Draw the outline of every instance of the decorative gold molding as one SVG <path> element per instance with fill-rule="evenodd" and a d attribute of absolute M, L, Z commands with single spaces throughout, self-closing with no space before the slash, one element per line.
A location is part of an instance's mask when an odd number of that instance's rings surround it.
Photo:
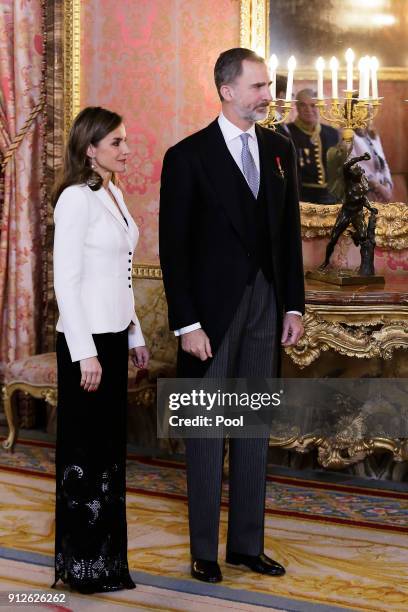
<path fill-rule="evenodd" d="M 80 0 L 64 0 L 64 129 L 65 137 L 67 137 L 73 119 L 79 111 L 80 107 Z"/>
<path fill-rule="evenodd" d="M 265 57 L 267 50 L 267 19 L 269 8 L 269 4 L 263 0 L 241 0 L 240 11 L 240 46 L 250 48 L 257 52 L 260 56 Z"/>
<path fill-rule="evenodd" d="M 379 79 L 393 81 L 408 81 L 408 68 L 396 67 L 386 67 L 379 70 L 378 77 Z"/>
<path fill-rule="evenodd" d="M 387 204 L 375 203 L 379 211 L 376 230 L 376 240 L 377 246 L 383 248 L 400 250 L 408 248 L 408 204 L 401 202 L 396 202 Z M 341 205 L 319 205 L 301 202 L 301 215 L 302 239 L 324 238 L 329 236 L 339 210 Z"/>
<path fill-rule="evenodd" d="M 162 272 L 159 264 L 155 264 L 135 263 L 133 265 L 132 274 L 133 278 L 141 279 L 162 280 Z"/>
<path fill-rule="evenodd" d="M 341 205 L 340 204 L 332 205 L 318 205 L 311 203 L 301 202 L 300 206 L 301 216 L 301 224 L 302 238 L 305 239 L 324 238 L 329 236 L 334 224 Z"/>
<path fill-rule="evenodd" d="M 254 7 L 253 12 L 253 30 L 252 34 L 255 45 L 256 52 L 262 57 L 266 57 L 268 52 L 267 41 L 267 32 L 268 34 L 267 20 L 269 12 L 269 8 L 268 3 L 261 0 L 253 0 Z"/>
<path fill-rule="evenodd" d="M 389 67 L 387 68 L 382 68 L 378 73 L 378 77 L 380 80 L 395 81 L 408 81 L 408 68 L 396 67 Z M 316 81 L 316 70 L 314 69 L 303 67 L 301 65 L 296 68 L 295 77 L 297 81 L 305 80 L 310 81 Z M 339 70 L 338 77 L 340 82 L 346 80 L 346 70 Z M 331 72 L 326 70 L 324 73 L 324 77 L 329 80 L 331 77 Z M 288 73 L 284 68 L 280 72 L 284 74 Z M 266 49 L 269 50 L 269 42 Z M 267 32 L 267 37 L 269 37 L 269 32 Z"/>
<path fill-rule="evenodd" d="M 361 462 L 367 457 L 378 452 L 388 452 L 392 454 L 395 462 L 402 462 L 408 460 L 408 439 L 392 439 L 376 437 L 376 438 L 364 440 L 341 440 L 337 438 L 327 438 L 311 436 L 294 436 L 288 439 L 270 438 L 270 445 L 279 447 L 286 450 L 295 450 L 296 452 L 304 454 L 316 448 L 318 452 L 318 462 L 322 467 L 330 469 L 342 469 L 353 464 Z"/>
<path fill-rule="evenodd" d="M 240 46 L 242 47 L 251 48 L 251 8 L 252 0 L 241 0 L 240 5 Z"/>
<path fill-rule="evenodd" d="M 408 306 L 398 306 L 398 314 L 392 311 L 393 307 L 380 306 L 375 308 L 353 306 L 335 307 L 336 316 L 330 316 L 331 311 L 330 307 L 307 305 L 304 320 L 305 334 L 295 347 L 289 347 L 284 350 L 298 367 L 305 368 L 315 361 L 324 351 L 333 350 L 342 355 L 359 358 L 375 358 L 390 359 L 394 350 L 400 348 L 408 349 Z M 328 310 L 328 317 L 323 311 Z"/>

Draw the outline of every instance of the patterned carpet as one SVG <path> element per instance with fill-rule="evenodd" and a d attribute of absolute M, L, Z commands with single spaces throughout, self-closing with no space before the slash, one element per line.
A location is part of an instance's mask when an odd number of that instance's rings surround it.
<path fill-rule="evenodd" d="M 408 505 L 407 494 L 371 488 L 354 487 L 279 476 L 268 476 L 266 506 L 267 512 L 273 515 L 293 516 L 309 520 L 318 520 L 365 527 L 372 527 L 404 533 L 408 533 Z M 147 458 L 129 453 L 127 465 L 127 488 L 129 492 L 150 494 L 173 499 L 186 500 L 185 468 L 182 462 Z M 51 478 L 54 476 L 54 445 L 42 442 L 20 440 L 14 454 L 4 453 L 0 454 L 0 468 L 34 474 L 39 473 Z M 223 483 L 223 504 L 227 505 L 228 495 L 228 482 Z"/>
<path fill-rule="evenodd" d="M 128 486 L 129 560 L 134 578 L 140 586 L 133 592 L 86 599 L 73 596 L 75 604 L 64 609 L 91 610 L 96 603 L 111 602 L 111 609 L 118 609 L 125 605 L 137 610 L 248 610 L 270 609 L 308 612 L 344 609 L 375 611 L 408 612 L 408 497 L 402 493 L 345 486 L 278 476 L 269 479 L 267 485 L 266 550 L 287 567 L 287 575 L 281 579 L 272 579 L 223 564 L 227 512 L 222 511 L 221 526 L 220 561 L 224 575 L 223 585 L 205 585 L 189 579 L 187 510 L 183 463 L 150 459 L 130 455 L 128 463 Z M 54 468 L 52 445 L 40 442 L 20 441 L 14 454 L 0 453 L 0 491 L 2 502 L 0 513 L 0 573 L 1 591 L 10 588 L 47 588 L 52 581 Z M 20 586 L 15 586 L 16 571 L 10 571 L 13 563 L 20 568 Z M 228 492 L 225 484 L 224 503 Z"/>

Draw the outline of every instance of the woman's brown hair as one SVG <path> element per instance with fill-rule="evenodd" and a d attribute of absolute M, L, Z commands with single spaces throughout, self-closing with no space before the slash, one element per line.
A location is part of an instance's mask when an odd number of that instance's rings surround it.
<path fill-rule="evenodd" d="M 52 196 L 52 202 L 54 206 L 63 190 L 71 185 L 84 184 L 89 184 L 90 188 L 94 190 L 100 189 L 103 181 L 101 176 L 92 169 L 90 160 L 86 151 L 91 144 L 95 146 L 107 135 L 121 125 L 122 117 L 115 112 L 99 107 L 86 107 L 76 117 L 71 128 L 65 152 L 64 162 L 60 178 L 56 184 Z"/>

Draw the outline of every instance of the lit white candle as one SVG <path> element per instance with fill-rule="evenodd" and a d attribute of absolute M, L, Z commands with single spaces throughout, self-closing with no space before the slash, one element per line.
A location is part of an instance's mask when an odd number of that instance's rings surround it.
<path fill-rule="evenodd" d="M 345 56 L 347 64 L 347 80 L 346 87 L 347 91 L 352 91 L 353 89 L 353 63 L 355 56 L 353 51 L 350 47 L 346 52 Z"/>
<path fill-rule="evenodd" d="M 337 100 L 338 96 L 338 73 L 339 63 L 336 57 L 333 56 L 330 61 L 330 67 L 332 75 L 332 98 Z"/>
<path fill-rule="evenodd" d="M 278 59 L 276 55 L 272 54 L 269 60 L 269 68 L 271 83 L 271 94 L 272 100 L 276 100 L 276 71 L 278 64 Z"/>
<path fill-rule="evenodd" d="M 364 69 L 365 59 L 363 56 L 359 61 L 358 65 L 359 73 L 359 98 L 362 99 L 364 98 Z"/>
<path fill-rule="evenodd" d="M 291 101 L 292 97 L 293 85 L 294 71 L 296 67 L 296 60 L 294 56 L 291 56 L 288 61 L 288 75 L 287 84 L 286 97 L 286 101 Z"/>
<path fill-rule="evenodd" d="M 318 75 L 317 82 L 317 97 L 318 99 L 322 99 L 324 98 L 323 87 L 323 73 L 325 65 L 325 60 L 321 57 L 319 57 L 316 62 L 316 67 Z"/>
<path fill-rule="evenodd" d="M 362 59 L 364 59 L 363 70 L 363 95 L 364 99 L 368 99 L 369 97 L 370 74 L 370 56 L 366 56 Z"/>
<path fill-rule="evenodd" d="M 376 57 L 372 57 L 370 62 L 371 74 L 372 94 L 372 98 L 374 99 L 378 99 L 378 86 L 377 73 L 379 65 L 378 59 Z"/>

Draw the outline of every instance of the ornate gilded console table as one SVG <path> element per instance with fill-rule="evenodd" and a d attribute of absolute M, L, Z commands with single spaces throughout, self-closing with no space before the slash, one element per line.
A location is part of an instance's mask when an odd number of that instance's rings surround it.
<path fill-rule="evenodd" d="M 385 359 L 390 359 L 394 350 L 398 348 L 408 348 L 408 274 L 402 274 L 386 277 L 385 286 L 339 287 L 316 281 L 306 281 L 306 293 L 305 334 L 297 346 L 285 351 L 298 367 L 303 368 L 309 365 L 319 357 L 323 351 L 332 350 L 349 357 L 366 358 L 379 357 Z"/>
<path fill-rule="evenodd" d="M 296 347 L 285 349 L 291 360 L 301 369 L 310 365 L 325 351 L 332 350 L 342 355 L 353 358 L 379 358 L 390 360 L 395 349 L 408 349 L 408 273 L 386 277 L 385 286 L 338 287 L 315 281 L 306 281 L 306 293 L 305 334 Z M 377 452 L 390 452 L 396 462 L 408 461 L 408 440 L 403 438 L 398 439 L 382 438 L 363 439 L 352 432 L 361 429 L 361 415 L 357 415 L 355 422 L 349 423 L 346 431 L 335 432 L 332 438 L 317 437 L 312 434 L 300 437 L 295 435 L 289 439 L 271 439 L 272 445 L 302 453 L 317 449 L 319 464 L 327 468 L 340 469 L 363 460 L 368 456 Z"/>

